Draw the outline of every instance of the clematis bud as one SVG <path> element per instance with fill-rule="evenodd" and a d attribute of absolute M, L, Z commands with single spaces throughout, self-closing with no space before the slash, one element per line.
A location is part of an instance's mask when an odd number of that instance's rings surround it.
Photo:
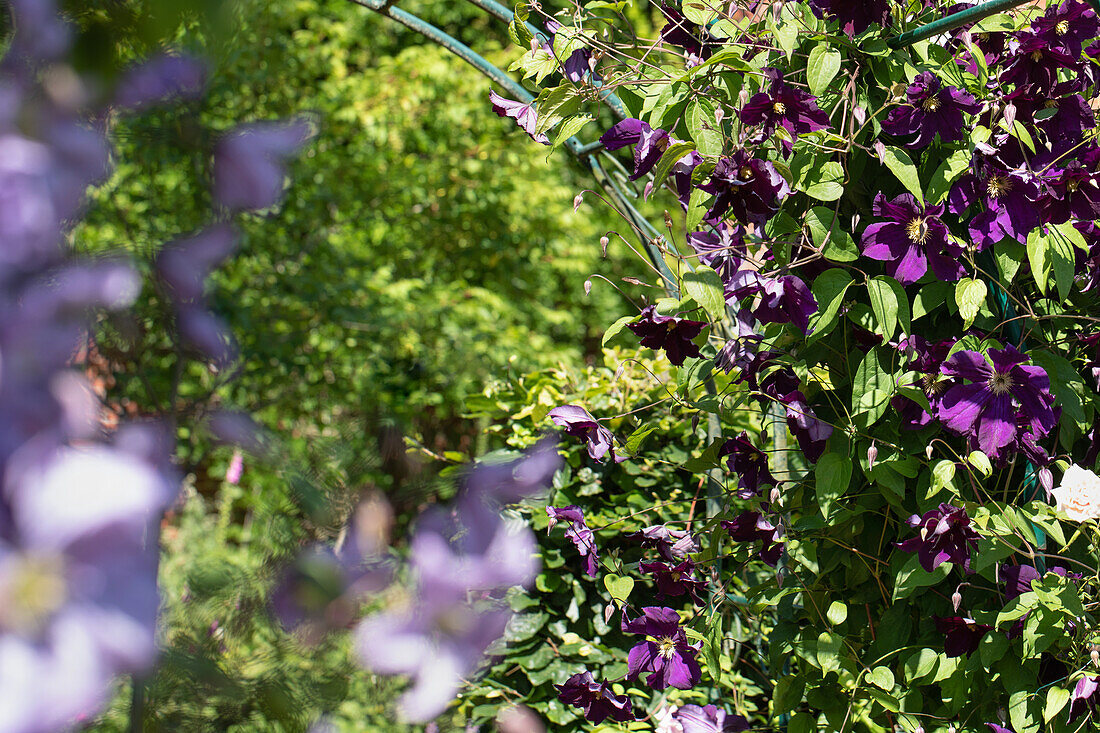
<path fill-rule="evenodd" d="M 952 595 L 951 599 L 954 611 L 957 612 L 962 602 L 962 595 L 957 589 Z"/>
<path fill-rule="evenodd" d="M 1003 112 L 1005 121 L 1009 128 L 1011 128 L 1016 118 L 1016 107 L 1014 104 L 1010 103 L 1005 106 Z"/>
<path fill-rule="evenodd" d="M 1044 467 L 1039 470 L 1038 475 L 1040 484 L 1049 495 L 1053 491 L 1053 475 L 1049 468 Z"/>
<path fill-rule="evenodd" d="M 724 119 L 725 115 L 724 108 L 719 107 L 715 113 L 715 118 L 716 124 L 720 125 Z"/>
<path fill-rule="evenodd" d="M 873 439 L 867 450 L 868 469 L 874 468 L 878 455 L 878 450 Z"/>
<path fill-rule="evenodd" d="M 583 201 L 583 195 L 584 194 L 580 193 L 575 196 L 573 204 L 574 204 L 574 211 L 576 212 Z"/>
<path fill-rule="evenodd" d="M 931 459 L 933 452 L 933 447 L 931 444 L 926 447 L 925 453 L 926 451 L 926 457 L 929 461 Z"/>
<path fill-rule="evenodd" d="M 774 504 L 779 504 L 781 500 L 781 493 L 777 487 L 773 487 L 769 493 L 769 501 Z"/>
<path fill-rule="evenodd" d="M 1100 667 L 1100 649 L 1093 647 L 1090 653 L 1090 658 L 1094 666 Z"/>
<path fill-rule="evenodd" d="M 593 284 L 591 278 L 584 280 L 584 291 L 586 296 L 590 294 Z"/>
<path fill-rule="evenodd" d="M 609 237 L 605 235 L 600 238 L 600 243 L 603 257 L 606 258 L 607 254 L 607 251 L 610 241 Z"/>

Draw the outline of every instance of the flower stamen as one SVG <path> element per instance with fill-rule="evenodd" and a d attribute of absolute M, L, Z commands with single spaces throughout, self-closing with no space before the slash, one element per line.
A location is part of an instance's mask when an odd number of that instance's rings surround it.
<path fill-rule="evenodd" d="M 922 109 L 927 112 L 935 112 L 941 105 L 940 99 L 935 95 L 924 100 L 921 105 Z"/>
<path fill-rule="evenodd" d="M 916 217 L 909 222 L 906 228 L 907 234 L 911 241 L 920 244 L 924 243 L 929 238 L 930 230 L 925 217 Z"/>
<path fill-rule="evenodd" d="M 998 372 L 994 372 L 993 376 L 989 379 L 988 384 L 989 388 L 994 395 L 1001 396 L 1009 393 L 1014 385 L 1012 378 L 1010 373 Z"/>
<path fill-rule="evenodd" d="M 786 110 L 786 107 L 784 103 L 778 101 L 773 103 L 773 109 L 774 113 L 781 115 L 785 114 Z"/>

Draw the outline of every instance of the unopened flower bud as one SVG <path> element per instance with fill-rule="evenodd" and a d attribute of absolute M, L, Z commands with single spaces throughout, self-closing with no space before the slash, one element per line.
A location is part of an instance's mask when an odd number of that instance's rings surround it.
<path fill-rule="evenodd" d="M 962 595 L 957 589 L 952 595 L 951 599 L 953 608 L 953 610 L 957 612 L 962 602 Z"/>
<path fill-rule="evenodd" d="M 667 209 L 664 213 L 664 217 L 665 225 L 667 229 L 672 229 L 672 220 L 670 215 Z"/>
<path fill-rule="evenodd" d="M 654 187 L 653 181 L 648 181 L 645 186 L 643 192 L 643 199 L 647 199 L 652 192 Z"/>
<path fill-rule="evenodd" d="M 873 469 L 875 465 L 878 455 L 878 450 L 873 439 L 867 450 L 868 469 Z"/>
<path fill-rule="evenodd" d="M 1052 473 L 1049 468 L 1044 467 L 1039 470 L 1038 475 L 1040 484 L 1048 494 L 1053 490 L 1053 478 Z"/>
<path fill-rule="evenodd" d="M 777 487 L 772 487 L 769 496 L 769 501 L 773 504 L 779 504 L 781 499 L 781 493 Z"/>
<path fill-rule="evenodd" d="M 933 447 L 931 444 L 926 447 L 925 453 L 926 451 L 926 458 L 930 460 L 932 456 L 933 452 Z"/>
<path fill-rule="evenodd" d="M 584 280 L 584 291 L 586 296 L 590 294 L 593 284 L 591 278 Z"/>
<path fill-rule="evenodd" d="M 720 125 L 722 122 L 725 116 L 724 108 L 720 107 L 715 111 L 715 118 L 716 124 Z"/>
<path fill-rule="evenodd" d="M 1100 667 L 1100 649 L 1093 647 L 1090 653 L 1090 657 L 1092 664 L 1096 667 Z"/>
<path fill-rule="evenodd" d="M 600 238 L 600 243 L 602 251 L 602 255 L 605 259 L 607 255 L 607 251 L 610 241 L 609 237 L 605 235 Z"/>
<path fill-rule="evenodd" d="M 1014 104 L 1010 103 L 1004 107 L 1004 118 L 1007 125 L 1011 128 L 1016 118 L 1016 108 Z"/>
<path fill-rule="evenodd" d="M 583 201 L 583 195 L 584 194 L 580 193 L 575 196 L 574 201 L 574 211 L 576 212 Z"/>

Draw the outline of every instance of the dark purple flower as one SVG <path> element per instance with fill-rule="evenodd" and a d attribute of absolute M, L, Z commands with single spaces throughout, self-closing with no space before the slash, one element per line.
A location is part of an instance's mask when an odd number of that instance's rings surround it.
<path fill-rule="evenodd" d="M 889 134 L 913 139 L 906 143 L 907 147 L 918 149 L 926 147 L 938 134 L 943 142 L 962 140 L 965 134 L 963 113 L 975 114 L 980 110 L 980 106 L 972 95 L 953 87 L 945 87 L 937 76 L 931 71 L 926 71 L 917 76 L 907 90 L 907 104 L 893 108 L 882 124 L 882 129 Z"/>
<path fill-rule="evenodd" d="M 219 203 L 232 210 L 261 210 L 276 205 L 283 196 L 285 173 L 284 166 L 286 159 L 295 154 L 313 135 L 312 125 L 304 118 L 287 122 L 262 122 L 239 126 L 220 140 L 215 148 L 213 172 L 213 193 Z"/>
<path fill-rule="evenodd" d="M 781 203 L 791 192 L 789 185 L 770 161 L 752 157 L 743 149 L 719 160 L 709 180 L 699 188 L 716 196 L 715 203 L 707 216 L 720 219 L 726 212 L 730 212 L 742 223 L 761 227 L 778 212 Z"/>
<path fill-rule="evenodd" d="M 627 326 L 639 339 L 642 346 L 656 350 L 663 349 L 672 365 L 682 366 L 686 358 L 691 357 L 700 358 L 701 354 L 698 346 L 693 343 L 693 339 L 697 337 L 708 323 L 671 316 L 664 316 L 657 313 L 655 305 L 650 305 L 641 311 L 637 320 Z"/>
<path fill-rule="evenodd" d="M 574 83 L 581 83 L 586 75 L 591 71 L 590 65 L 592 57 L 592 51 L 586 47 L 575 49 L 562 64 L 562 71 L 565 78 Z M 551 17 L 546 24 L 547 29 L 553 37 L 564 27 Z M 542 44 L 549 54 L 553 55 L 552 43 Z"/>
<path fill-rule="evenodd" d="M 843 32 L 853 37 L 871 27 L 883 27 L 891 25 L 890 3 L 886 0 L 811 0 L 810 4 L 819 17 L 824 13 L 836 16 Z"/>
<path fill-rule="evenodd" d="M 929 402 L 931 413 L 925 411 L 922 406 L 903 396 L 894 397 L 892 404 L 900 413 L 902 427 L 906 429 L 920 429 L 930 424 L 934 415 L 938 413 L 943 394 L 952 382 L 941 374 L 941 368 L 955 339 L 946 339 L 932 344 L 919 335 L 912 335 L 898 343 L 898 350 L 908 358 L 907 369 L 920 373 L 917 382 L 910 385 L 923 391 Z"/>
<path fill-rule="evenodd" d="M 878 219 L 888 219 L 867 226 L 862 238 L 864 256 L 887 262 L 886 271 L 904 285 L 914 283 L 927 272 L 929 265 L 938 279 L 946 281 L 956 281 L 966 273 L 961 256 L 963 248 L 949 237 L 947 228 L 939 218 L 944 212 L 943 205 L 921 206 L 911 194 L 901 194 L 890 202 L 880 192 L 874 199 L 873 212 Z"/>
<path fill-rule="evenodd" d="M 680 689 L 690 689 L 701 679 L 701 671 L 696 659 L 701 644 L 689 645 L 684 631 L 679 624 L 679 616 L 674 609 L 662 607 L 644 607 L 642 616 L 628 622 L 624 612 L 622 630 L 627 633 L 642 634 L 653 639 L 637 643 L 628 654 L 628 679 L 636 679 L 643 673 L 648 673 L 646 683 L 655 690 L 663 690 L 670 686 Z"/>
<path fill-rule="evenodd" d="M 975 247 L 981 251 L 1007 237 L 1025 243 L 1028 235 L 1039 223 L 1038 212 L 1034 202 L 1039 190 L 1031 176 L 1021 171 L 1008 171 L 989 158 L 976 159 L 973 173 L 966 174 L 956 182 L 948 196 L 948 209 L 955 214 L 961 214 L 972 206 L 968 230 Z M 980 210 L 978 204 L 984 205 L 984 209 Z"/>
<path fill-rule="evenodd" d="M 971 526 L 971 521 L 964 509 L 942 502 L 938 508 L 926 512 L 923 516 L 913 514 L 907 521 L 910 527 L 919 528 L 919 535 L 896 544 L 901 550 L 908 552 L 917 552 L 920 565 L 928 572 L 933 572 L 941 563 L 948 561 L 961 566 L 968 572 L 970 568 L 971 550 L 976 548 L 979 537 Z"/>
<path fill-rule="evenodd" d="M 1015 733 L 1010 729 L 1005 727 L 994 723 L 988 722 L 984 724 L 989 728 L 992 733 Z"/>
<path fill-rule="evenodd" d="M 584 718 L 593 723 L 600 723 L 609 718 L 618 722 L 624 722 L 635 719 L 631 701 L 625 696 L 616 695 L 607 682 L 596 682 L 589 671 L 572 675 L 563 685 L 555 685 L 560 700 L 565 703 L 582 709 Z"/>
<path fill-rule="evenodd" d="M 738 436 L 727 441 L 719 452 L 719 458 L 726 457 L 728 469 L 738 477 L 739 496 L 744 499 L 759 495 L 761 485 L 777 486 L 777 482 L 770 472 L 766 455 L 752 444 L 746 431 L 742 431 Z"/>
<path fill-rule="evenodd" d="M 687 242 L 698 256 L 699 263 L 710 267 L 716 271 L 725 283 L 729 283 L 741 266 L 742 260 L 740 256 L 745 251 L 744 232 L 740 226 L 722 223 L 713 231 L 697 231 L 687 235 Z"/>
<path fill-rule="evenodd" d="M 671 563 L 686 558 L 690 553 L 699 552 L 699 545 L 688 532 L 671 528 L 663 524 L 647 527 L 638 532 L 628 535 L 629 539 L 637 540 L 644 548 L 655 548 L 661 557 Z"/>
<path fill-rule="evenodd" d="M 1062 69 L 1074 68 L 1077 62 L 1074 57 L 1048 44 L 1046 40 L 1032 33 L 1021 32 L 1014 35 L 1008 43 L 1001 73 L 999 79 L 1000 83 L 1015 83 L 1019 89 L 1030 88 L 1040 95 L 1054 87 L 1058 80 L 1058 72 Z"/>
<path fill-rule="evenodd" d="M 668 597 L 679 597 L 686 594 L 697 606 L 705 603 L 700 593 L 706 589 L 706 583 L 696 578 L 694 573 L 695 563 L 688 559 L 674 566 L 661 562 L 640 562 L 639 567 L 640 571 L 651 576 L 656 587 L 656 598 L 661 599 Z"/>
<path fill-rule="evenodd" d="M 1032 124 L 1046 135 L 1053 152 L 1068 153 L 1080 144 L 1086 131 L 1095 127 L 1095 114 L 1082 95 L 1073 91 L 1069 84 L 1060 84 L 1043 97 L 1037 97 L 1028 91 L 1015 92 L 1007 97 L 1016 108 L 1016 119 Z"/>
<path fill-rule="evenodd" d="M 538 122 L 537 114 L 533 103 L 525 103 L 505 98 L 490 89 L 490 99 L 493 111 L 500 117 L 508 117 L 514 119 L 519 127 L 536 142 L 546 145 L 550 145 L 550 139 L 543 133 L 536 133 Z"/>
<path fill-rule="evenodd" d="M 786 420 L 788 428 L 797 440 L 800 449 L 808 460 L 815 463 L 821 456 L 833 431 L 832 426 L 818 418 L 801 391 L 794 391 L 779 399 L 786 409 Z"/>
<path fill-rule="evenodd" d="M 750 511 L 741 514 L 731 521 L 723 520 L 720 525 L 727 530 L 731 539 L 737 542 L 750 542 L 761 541 L 762 545 L 759 554 L 760 558 L 770 566 L 775 567 L 784 549 L 784 544 L 779 541 L 780 529 L 764 517 L 760 512 Z"/>
<path fill-rule="evenodd" d="M 1030 565 L 1005 565 L 1000 568 L 1000 577 L 1004 587 L 1005 600 L 1010 601 L 1023 593 L 1031 591 L 1031 585 L 1032 581 L 1039 579 L 1040 575 L 1036 568 Z"/>
<path fill-rule="evenodd" d="M 762 141 L 772 137 L 777 127 L 783 127 L 792 138 L 818 130 L 827 129 L 830 124 L 828 115 L 818 107 L 815 97 L 783 82 L 783 72 L 772 68 L 764 68 L 763 73 L 771 82 L 768 91 L 757 93 L 742 108 L 740 115 L 743 125 L 762 125 L 758 139 Z M 793 149 L 793 141 L 783 138 L 782 147 L 789 154 Z"/>
<path fill-rule="evenodd" d="M 738 733 L 751 729 L 748 722 L 742 715 L 730 714 L 723 709 L 711 704 L 704 706 L 690 704 L 679 707 L 672 716 L 680 725 L 683 733 Z"/>
<path fill-rule="evenodd" d="M 1088 170 L 1079 161 L 1070 161 L 1062 168 L 1048 168 L 1039 178 L 1040 194 L 1037 199 L 1044 222 L 1052 224 L 1059 224 L 1069 220 L 1088 221 L 1100 218 L 1100 174 Z"/>
<path fill-rule="evenodd" d="M 600 142 L 609 152 L 628 146 L 634 146 L 634 171 L 629 180 L 635 180 L 650 172 L 660 159 L 666 149 L 671 145 L 672 141 L 667 131 L 659 128 L 655 129 L 642 120 L 628 118 L 619 122 L 601 136 Z"/>
<path fill-rule="evenodd" d="M 565 535 L 574 545 L 585 561 L 585 571 L 588 575 L 593 577 L 597 574 L 598 562 L 598 553 L 593 532 L 586 524 L 582 510 L 574 504 L 563 508 L 547 507 L 546 511 L 550 519 L 549 527 L 550 531 L 558 521 L 565 522 Z"/>
<path fill-rule="evenodd" d="M 965 655 L 968 656 L 978 648 L 981 638 L 992 629 L 992 626 L 976 623 L 973 619 L 960 617 L 935 617 L 935 624 L 938 631 L 945 636 L 945 645 L 944 652 L 947 658 L 953 658 Z"/>
<path fill-rule="evenodd" d="M 1032 29 L 1037 37 L 1043 40 L 1050 46 L 1058 49 L 1077 59 L 1080 55 L 1085 42 L 1093 39 L 1100 35 L 1100 24 L 1094 11 L 1084 2 L 1077 0 L 1064 0 L 1063 2 L 1048 8 L 1046 13 L 1032 22 Z"/>
<path fill-rule="evenodd" d="M 588 411 L 577 405 L 563 405 L 549 411 L 548 415 L 556 425 L 563 428 L 564 432 L 571 436 L 580 438 L 586 441 L 588 453 L 593 460 L 601 461 L 608 453 L 615 462 L 622 462 L 626 457 L 616 455 L 613 434 L 599 423 Z"/>
<path fill-rule="evenodd" d="M 979 353 L 971 351 L 957 352 L 943 364 L 941 372 L 947 376 L 970 380 L 971 384 L 957 384 L 945 392 L 937 418 L 953 431 L 970 437 L 982 451 L 992 458 L 1000 457 L 1002 448 L 1011 445 L 1018 435 L 1018 414 L 1027 420 L 1038 433 L 1045 435 L 1056 425 L 1053 409 L 1054 399 L 1049 390 L 1049 380 L 1043 368 L 1024 364 L 1029 358 L 1009 345 L 1003 350 L 991 349 L 988 353 L 989 362 Z"/>
<path fill-rule="evenodd" d="M 686 19 L 678 9 L 665 3 L 659 8 L 668 21 L 660 33 L 661 40 L 668 44 L 677 46 L 684 49 L 688 53 L 687 63 L 688 67 L 694 66 L 708 59 L 721 41 L 712 37 L 705 29 Z"/>
<path fill-rule="evenodd" d="M 752 315 L 762 323 L 792 323 L 804 333 L 808 333 L 809 318 L 817 311 L 818 305 L 809 288 L 801 279 L 793 275 L 786 275 L 775 277 L 761 274 L 755 270 L 743 269 L 735 274 L 728 285 L 729 291 L 738 299 L 758 294 L 759 299 L 751 309 Z"/>
<path fill-rule="evenodd" d="M 1084 715 L 1097 710 L 1097 693 L 1100 688 L 1100 677 L 1085 676 L 1077 681 L 1070 699 L 1069 720 L 1071 724 Z"/>

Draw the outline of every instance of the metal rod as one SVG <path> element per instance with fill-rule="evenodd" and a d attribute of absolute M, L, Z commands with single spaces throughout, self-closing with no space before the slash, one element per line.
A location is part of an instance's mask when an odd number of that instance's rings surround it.
<path fill-rule="evenodd" d="M 955 13 L 914 29 L 905 32 L 887 41 L 888 47 L 896 49 L 911 45 L 927 38 L 949 32 L 969 23 L 976 22 L 998 12 L 1020 6 L 1030 0 L 988 0 L 988 1 Z M 1100 0 L 1089 0 L 1095 4 Z"/>

